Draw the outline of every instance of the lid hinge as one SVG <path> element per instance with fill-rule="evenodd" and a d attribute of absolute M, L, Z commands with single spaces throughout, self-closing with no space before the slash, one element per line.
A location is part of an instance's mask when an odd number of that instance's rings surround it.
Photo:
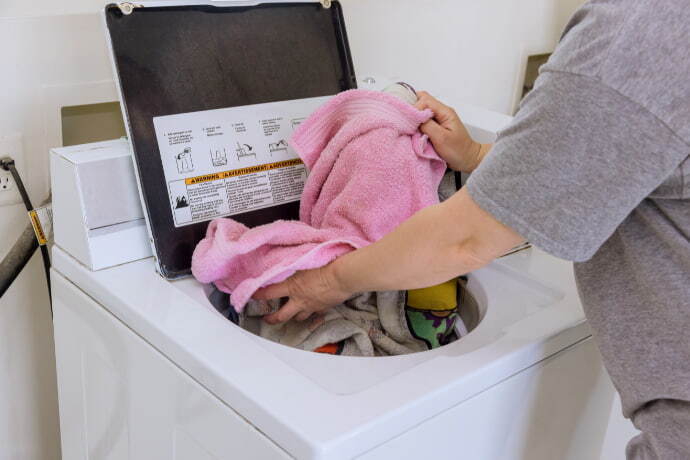
<path fill-rule="evenodd" d="M 128 15 L 132 14 L 135 8 L 141 8 L 142 6 L 143 5 L 136 4 L 129 2 L 125 2 L 121 3 L 118 3 L 117 5 L 123 15 Z"/>
<path fill-rule="evenodd" d="M 320 0 L 320 2 L 325 9 L 327 9 L 331 8 L 332 4 L 332 0 Z"/>

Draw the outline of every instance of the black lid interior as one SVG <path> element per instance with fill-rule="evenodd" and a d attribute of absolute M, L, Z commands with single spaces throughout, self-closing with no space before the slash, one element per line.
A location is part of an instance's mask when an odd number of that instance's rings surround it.
<path fill-rule="evenodd" d="M 207 223 L 176 228 L 173 222 L 161 159 L 153 123 L 153 117 L 230 107 L 331 95 L 357 86 L 340 5 L 335 1 L 329 10 L 315 2 L 267 4 L 249 7 L 223 7 L 204 5 L 135 8 L 131 15 L 124 15 L 117 5 L 106 6 L 106 17 L 137 166 L 160 272 L 170 280 L 190 273 L 192 251 L 205 234 Z M 232 217 L 251 227 L 282 219 L 297 219 L 299 203 L 292 203 Z"/>

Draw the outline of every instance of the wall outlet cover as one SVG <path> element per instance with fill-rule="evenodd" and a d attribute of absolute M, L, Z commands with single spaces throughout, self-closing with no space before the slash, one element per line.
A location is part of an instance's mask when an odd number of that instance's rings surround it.
<path fill-rule="evenodd" d="M 3 173 L 0 177 L 0 191 L 3 192 L 8 192 L 14 189 L 14 182 L 12 177 L 10 173 L 8 172 L 3 171 Z"/>
<path fill-rule="evenodd" d="M 26 186 L 27 179 L 24 159 L 23 142 L 23 138 L 21 134 L 17 133 L 0 135 L 0 158 L 5 157 L 10 157 L 15 160 L 15 165 L 23 180 Z M 13 177 L 9 171 L 0 170 L 0 206 L 5 206 L 22 204 L 22 200 Z"/>

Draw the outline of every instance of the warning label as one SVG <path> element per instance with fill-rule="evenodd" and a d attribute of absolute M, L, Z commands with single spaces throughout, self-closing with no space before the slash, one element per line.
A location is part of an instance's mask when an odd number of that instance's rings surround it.
<path fill-rule="evenodd" d="M 276 169 L 285 168 L 292 166 L 302 165 L 303 164 L 302 160 L 297 159 L 275 163 L 256 166 L 254 167 L 231 171 L 210 175 L 186 179 L 186 184 L 190 185 L 233 177 L 242 176 Z"/>
<path fill-rule="evenodd" d="M 293 160 L 192 178 L 170 183 L 170 195 L 181 198 L 175 202 L 174 220 L 177 226 L 213 219 L 217 217 L 240 214 L 263 208 L 299 201 L 307 178 L 306 170 L 301 160 Z"/>
<path fill-rule="evenodd" d="M 288 142 L 293 132 L 314 110 L 327 101 L 328 97 L 315 98 L 176 115 L 153 118 L 170 198 L 171 209 L 176 227 L 180 227 L 223 217 L 236 215 L 300 200 L 307 177 L 306 167 Z"/>

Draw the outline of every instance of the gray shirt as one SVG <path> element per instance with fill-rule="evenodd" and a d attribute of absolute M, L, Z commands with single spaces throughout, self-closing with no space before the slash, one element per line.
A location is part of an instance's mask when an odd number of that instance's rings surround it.
<path fill-rule="evenodd" d="M 690 401 L 690 132 L 690 0 L 601 0 L 588 3 L 572 18 L 554 55 L 542 69 L 534 90 L 525 100 L 512 125 L 501 134 L 492 152 L 467 183 L 468 192 L 481 207 L 539 247 L 555 256 L 577 262 L 575 269 L 581 297 L 610 374 L 622 396 L 625 412 L 629 415 L 649 401 L 666 398 Z"/>

